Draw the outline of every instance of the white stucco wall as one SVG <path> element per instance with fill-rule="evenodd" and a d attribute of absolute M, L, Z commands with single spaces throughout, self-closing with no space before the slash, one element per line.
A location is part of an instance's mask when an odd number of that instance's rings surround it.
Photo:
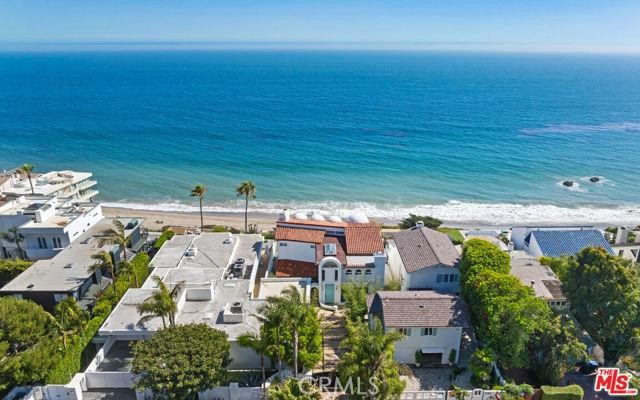
<path fill-rule="evenodd" d="M 287 241 L 279 241 L 278 244 L 277 255 L 279 259 L 294 260 L 306 262 L 315 262 L 315 245 L 310 243 Z"/>
<path fill-rule="evenodd" d="M 438 266 L 436 267 L 432 267 L 417 271 L 406 275 L 405 282 L 405 289 L 430 289 L 455 293 L 460 293 L 459 273 L 459 269 L 446 266 Z M 458 282 L 437 282 L 437 276 L 440 274 L 456 274 L 458 277 Z"/>
<path fill-rule="evenodd" d="M 456 363 L 459 355 L 462 328 L 454 327 L 437 328 L 437 334 L 433 336 L 421 336 L 421 328 L 415 327 L 411 329 L 411 334 L 405 337 L 396 344 L 395 353 L 395 358 L 398 362 L 415 364 L 415 352 L 419 350 L 423 347 L 441 348 L 445 349 L 442 355 L 441 363 L 447 365 L 451 349 L 456 349 Z"/>

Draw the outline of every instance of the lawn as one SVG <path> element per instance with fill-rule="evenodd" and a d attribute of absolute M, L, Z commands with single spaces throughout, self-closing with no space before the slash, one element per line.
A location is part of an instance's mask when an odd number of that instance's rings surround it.
<path fill-rule="evenodd" d="M 454 244 L 457 245 L 462 244 L 464 241 L 464 237 L 458 229 L 454 228 L 442 227 L 440 227 L 436 230 L 443 233 L 448 234 Z"/>

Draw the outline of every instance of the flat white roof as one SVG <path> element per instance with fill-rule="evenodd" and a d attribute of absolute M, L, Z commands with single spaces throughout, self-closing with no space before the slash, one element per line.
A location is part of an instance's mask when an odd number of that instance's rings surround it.
<path fill-rule="evenodd" d="M 93 174 L 89 172 L 81 172 L 66 170 L 62 171 L 52 171 L 44 173 L 36 173 L 32 175 L 32 181 L 35 194 L 40 195 L 50 195 L 70 185 L 89 179 Z M 31 186 L 26 175 L 21 175 L 10 179 L 4 186 L 4 193 L 12 195 L 24 195 L 31 194 Z"/>
<path fill-rule="evenodd" d="M 552 270 L 547 266 L 540 264 L 537 258 L 530 255 L 524 251 L 519 250 L 511 252 L 511 274 L 519 278 L 525 286 L 533 287 L 534 291 L 537 296 L 546 300 L 562 300 L 567 298 L 563 294 L 558 292 L 561 282 Z"/>

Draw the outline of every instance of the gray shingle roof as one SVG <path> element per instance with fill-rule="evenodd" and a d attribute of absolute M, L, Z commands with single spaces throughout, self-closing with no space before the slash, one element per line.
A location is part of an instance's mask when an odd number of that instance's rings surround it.
<path fill-rule="evenodd" d="M 378 316 L 385 327 L 397 328 L 414 327 L 468 327 L 468 319 L 464 303 L 459 296 L 431 291 L 379 291 L 370 300 L 369 313 Z"/>
<path fill-rule="evenodd" d="M 599 230 L 592 229 L 585 230 L 547 230 L 533 231 L 529 234 L 534 236 L 544 256 L 557 257 L 564 255 L 572 255 L 587 247 L 601 247 L 611 254 L 615 254 L 610 245 Z"/>
<path fill-rule="evenodd" d="M 405 268 L 408 273 L 417 271 L 438 265 L 454 267 L 458 265 L 459 258 L 459 254 L 449 237 L 445 234 L 428 228 L 413 228 L 394 233 L 393 238 Z"/>

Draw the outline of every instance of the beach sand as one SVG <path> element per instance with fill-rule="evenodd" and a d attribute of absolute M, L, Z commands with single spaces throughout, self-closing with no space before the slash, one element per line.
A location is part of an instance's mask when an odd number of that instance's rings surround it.
<path fill-rule="evenodd" d="M 110 207 L 103 207 L 103 212 L 104 216 L 109 218 L 118 217 L 137 217 L 146 219 L 142 225 L 153 231 L 159 231 L 164 226 L 177 226 L 189 228 L 194 228 L 200 225 L 200 218 L 199 213 L 195 212 L 161 211 L 133 209 Z M 240 229 L 244 228 L 244 213 L 224 213 L 204 212 L 204 225 L 221 225 Z M 275 226 L 278 215 L 274 213 L 262 213 L 248 212 L 248 224 L 257 224 L 259 231 L 267 232 L 272 230 Z M 508 230 L 509 226 L 487 224 L 487 223 L 452 221 L 444 221 L 443 226 L 460 228 L 465 229 L 479 229 Z M 372 222 L 388 225 L 395 225 L 400 221 L 389 219 L 372 219 Z"/>

